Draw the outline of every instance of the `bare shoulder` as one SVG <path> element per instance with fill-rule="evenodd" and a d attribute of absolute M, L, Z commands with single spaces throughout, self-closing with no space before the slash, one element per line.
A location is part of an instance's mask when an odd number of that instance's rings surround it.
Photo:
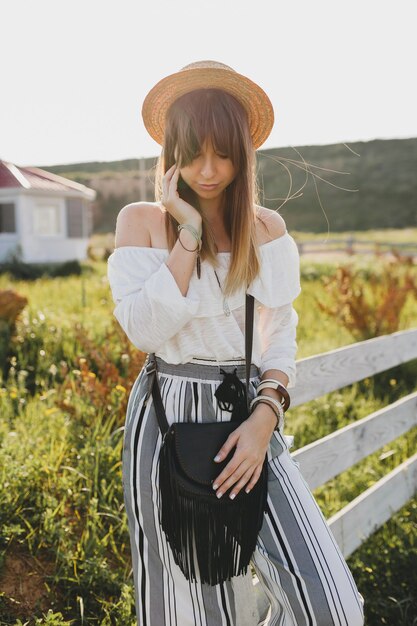
<path fill-rule="evenodd" d="M 130 246 L 138 246 L 151 247 L 152 243 L 151 235 L 156 220 L 160 219 L 161 210 L 159 203 L 145 202 L 136 202 L 125 205 L 119 212 L 116 220 L 115 243 L 115 247 Z"/>
<path fill-rule="evenodd" d="M 284 235 L 287 231 L 286 222 L 278 212 L 261 206 L 256 206 L 259 221 L 258 232 L 259 244 L 261 245 L 278 238 Z"/>

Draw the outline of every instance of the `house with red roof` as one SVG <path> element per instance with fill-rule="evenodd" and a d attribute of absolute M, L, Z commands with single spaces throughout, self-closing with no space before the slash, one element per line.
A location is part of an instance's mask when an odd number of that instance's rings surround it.
<path fill-rule="evenodd" d="M 36 167 L 20 166 L 0 159 L 0 264 L 15 257 L 26 263 L 64 262 L 70 260 L 84 260 L 87 256 L 88 241 L 92 231 L 92 202 L 96 197 L 96 192 L 86 186 Z"/>

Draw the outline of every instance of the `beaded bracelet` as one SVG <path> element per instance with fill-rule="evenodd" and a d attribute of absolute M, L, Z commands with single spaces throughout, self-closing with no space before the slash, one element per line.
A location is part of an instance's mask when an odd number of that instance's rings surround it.
<path fill-rule="evenodd" d="M 279 430 L 280 426 L 284 423 L 284 411 L 282 405 L 275 399 L 265 395 L 258 395 L 251 401 L 250 406 L 250 411 L 258 403 L 265 403 L 270 405 L 273 409 L 275 413 L 277 418 L 277 422 L 276 426 L 274 430 Z"/>
<path fill-rule="evenodd" d="M 279 417 L 275 410 L 269 402 L 264 399 L 260 399 L 257 404 L 261 404 L 262 403 L 266 404 L 272 408 L 274 410 L 277 420 L 276 424 L 274 428 L 275 431 L 278 431 L 283 423 L 283 421 L 280 416 Z"/>

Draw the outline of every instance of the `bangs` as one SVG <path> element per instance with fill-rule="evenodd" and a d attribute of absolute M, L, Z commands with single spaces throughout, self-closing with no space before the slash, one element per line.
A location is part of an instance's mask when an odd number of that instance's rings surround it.
<path fill-rule="evenodd" d="M 170 136 L 165 138 L 167 142 L 171 143 L 170 149 L 175 149 L 176 160 L 180 167 L 188 165 L 200 152 L 206 140 L 211 141 L 214 149 L 217 153 L 231 159 L 235 167 L 239 168 L 244 167 L 244 159 L 245 151 L 242 147 L 242 138 L 249 135 L 248 123 L 246 113 L 242 106 L 233 96 L 219 89 L 200 89 L 184 95 L 173 103 L 167 114 L 167 127 L 171 129 Z"/>

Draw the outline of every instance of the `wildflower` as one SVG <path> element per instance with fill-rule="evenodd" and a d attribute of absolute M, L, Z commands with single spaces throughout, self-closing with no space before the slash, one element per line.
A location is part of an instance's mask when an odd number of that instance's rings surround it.
<path fill-rule="evenodd" d="M 49 368 L 48 372 L 49 371 L 54 377 L 56 375 L 58 370 L 57 366 L 53 363 Z"/>

